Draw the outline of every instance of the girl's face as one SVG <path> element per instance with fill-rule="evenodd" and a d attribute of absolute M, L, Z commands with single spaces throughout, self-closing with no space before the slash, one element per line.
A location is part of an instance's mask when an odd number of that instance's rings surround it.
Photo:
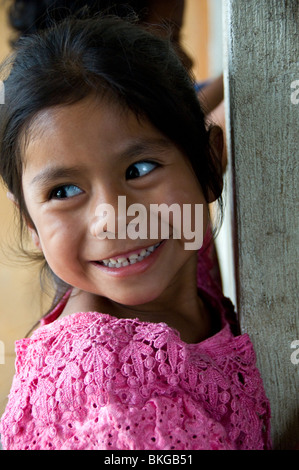
<path fill-rule="evenodd" d="M 133 113 L 107 101 L 90 97 L 76 104 L 46 109 L 38 114 L 31 126 L 29 140 L 24 156 L 22 184 L 26 205 L 35 228 L 30 228 L 36 245 L 41 249 L 49 265 L 56 275 L 67 283 L 84 291 L 107 298 L 122 305 L 140 305 L 171 296 L 193 279 L 196 266 L 196 251 L 185 250 L 186 239 L 173 237 L 174 225 L 170 216 L 169 238 L 153 237 L 148 233 L 146 239 L 135 239 L 127 234 L 126 239 L 119 239 L 116 232 L 114 239 L 100 237 L 97 227 L 99 205 L 105 203 L 115 209 L 116 230 L 124 213 L 118 213 L 118 196 L 125 196 L 126 208 L 136 203 L 141 204 L 148 212 L 151 204 L 178 204 L 182 209 L 184 204 L 203 204 L 203 225 L 199 228 L 205 232 L 208 218 L 208 210 L 200 186 L 188 160 L 178 148 L 146 120 L 138 120 Z M 127 225 L 136 217 L 137 213 L 124 220 Z"/>

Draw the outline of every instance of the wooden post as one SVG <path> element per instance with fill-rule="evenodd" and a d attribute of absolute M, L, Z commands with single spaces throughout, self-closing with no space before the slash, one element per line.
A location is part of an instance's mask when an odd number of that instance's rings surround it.
<path fill-rule="evenodd" d="M 293 449 L 299 442 L 299 345 L 298 273 L 299 219 L 298 207 L 299 119 L 299 64 L 299 4 L 298 0 L 225 0 L 224 12 L 225 46 L 225 83 L 227 106 L 227 124 L 234 209 L 235 252 L 237 304 L 242 330 L 249 333 L 255 346 L 258 362 L 272 409 L 272 439 L 275 449 Z"/>

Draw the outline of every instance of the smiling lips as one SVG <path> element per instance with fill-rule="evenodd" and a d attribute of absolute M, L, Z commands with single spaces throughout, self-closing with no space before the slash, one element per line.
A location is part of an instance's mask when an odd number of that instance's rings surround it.
<path fill-rule="evenodd" d="M 120 255 L 114 258 L 108 258 L 101 261 L 97 261 L 96 263 L 102 266 L 110 268 L 115 268 L 115 269 L 124 267 L 129 266 L 142 261 L 149 256 L 160 246 L 162 242 L 156 244 L 145 248 L 140 249 L 140 251 L 135 252 L 129 255 Z"/>

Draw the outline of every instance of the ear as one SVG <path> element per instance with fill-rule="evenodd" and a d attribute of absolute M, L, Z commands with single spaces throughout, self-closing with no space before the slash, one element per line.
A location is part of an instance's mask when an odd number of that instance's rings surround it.
<path fill-rule="evenodd" d="M 42 251 L 42 247 L 41 246 L 39 237 L 35 227 L 32 221 L 28 221 L 25 216 L 24 219 L 24 221 L 28 229 L 31 236 L 32 240 L 34 244 L 38 249 Z M 13 202 L 18 208 L 19 206 L 19 205 L 14 195 L 9 191 L 7 193 L 7 198 Z"/>
<path fill-rule="evenodd" d="M 18 206 L 18 205 L 14 196 L 9 190 L 6 195 L 8 196 L 6 197 L 16 205 Z"/>
<path fill-rule="evenodd" d="M 32 240 L 34 244 L 38 250 L 42 251 L 42 249 L 38 233 L 37 233 L 36 229 L 29 224 L 27 222 L 27 227 L 30 233 Z"/>
<path fill-rule="evenodd" d="M 217 169 L 219 182 L 220 182 L 221 190 L 219 194 L 215 194 L 213 190 L 209 190 L 209 197 L 208 202 L 211 203 L 215 201 L 220 195 L 223 187 L 222 183 L 223 175 L 223 170 L 222 163 L 224 148 L 224 138 L 222 129 L 219 126 L 215 125 L 209 129 L 209 140 L 210 148 L 213 158 L 215 162 L 215 169 Z"/>
<path fill-rule="evenodd" d="M 216 125 L 215 125 L 210 129 L 209 134 L 209 140 L 210 146 L 214 155 L 220 163 L 222 162 L 222 158 L 224 147 L 224 139 L 223 132 L 220 126 Z"/>
<path fill-rule="evenodd" d="M 216 108 L 212 110 L 210 114 L 208 115 L 207 122 L 214 123 L 214 125 L 218 126 L 222 129 L 223 141 L 223 145 L 221 153 L 222 169 L 222 175 L 225 171 L 227 166 L 227 147 L 225 129 L 226 128 L 225 123 L 225 106 L 224 99 Z"/>

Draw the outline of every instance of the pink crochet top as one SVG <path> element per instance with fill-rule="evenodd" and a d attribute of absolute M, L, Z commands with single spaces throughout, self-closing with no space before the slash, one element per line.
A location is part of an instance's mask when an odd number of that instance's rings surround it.
<path fill-rule="evenodd" d="M 269 425 L 270 413 L 261 378 L 255 364 L 256 357 L 248 334 L 233 336 L 233 309 L 231 303 L 221 295 L 208 273 L 208 258 L 200 253 L 198 269 L 198 289 L 219 316 L 222 326 L 215 335 L 197 344 L 188 344 L 181 340 L 177 332 L 163 323 L 156 324 L 129 319 L 118 319 L 109 315 L 96 312 L 80 312 L 58 319 L 67 301 L 67 295 L 31 337 L 16 342 L 16 371 L 6 410 L 2 418 L 0 429 L 3 448 L 19 450 L 59 449 L 106 450 L 221 450 L 270 449 Z"/>

